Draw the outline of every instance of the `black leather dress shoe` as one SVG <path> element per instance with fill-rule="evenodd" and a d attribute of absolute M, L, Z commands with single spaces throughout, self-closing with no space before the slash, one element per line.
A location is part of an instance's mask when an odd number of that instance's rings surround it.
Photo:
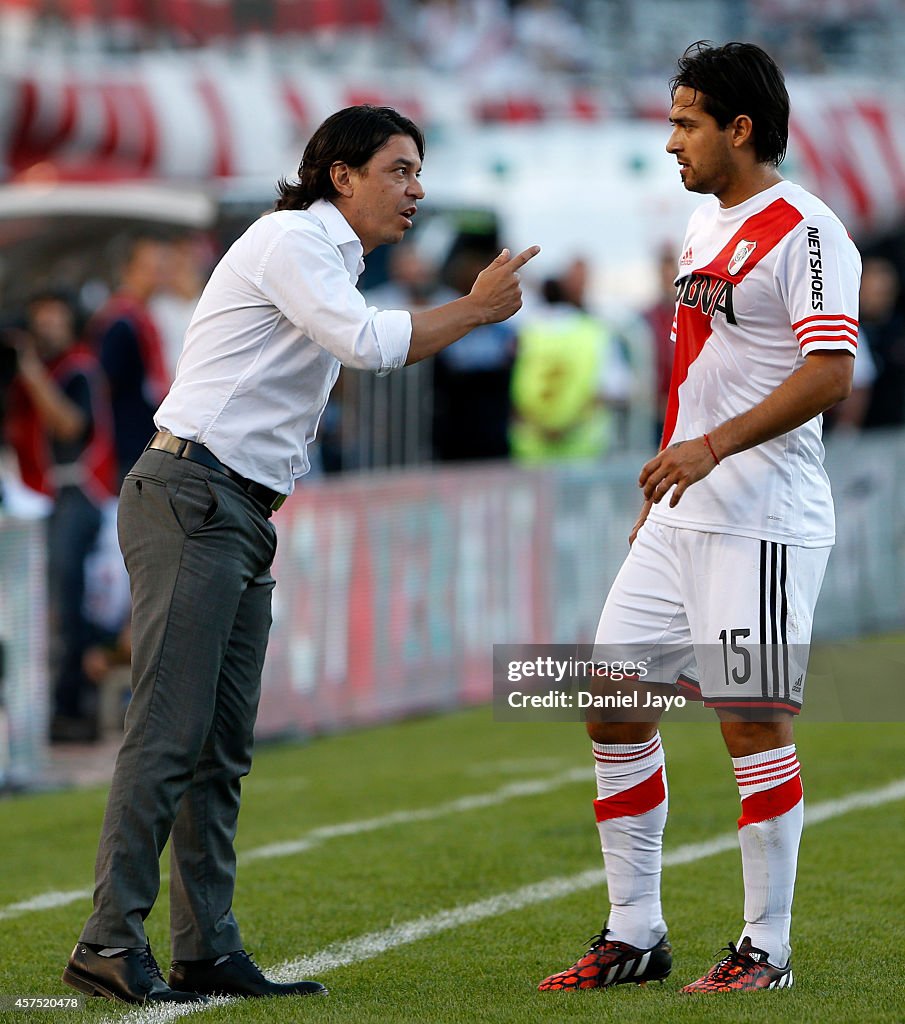
<path fill-rule="evenodd" d="M 169 983 L 173 990 L 198 992 L 210 995 L 252 997 L 308 995 L 326 995 L 328 991 L 325 986 L 313 981 L 300 981 L 288 983 L 277 983 L 266 978 L 249 954 L 243 949 L 213 959 L 194 961 L 173 961 L 169 975 Z"/>
<path fill-rule="evenodd" d="M 62 977 L 64 983 L 90 996 L 99 996 L 132 1004 L 172 1002 L 207 1002 L 206 997 L 194 991 L 175 991 L 167 985 L 148 945 L 143 948 L 128 948 L 104 956 L 88 944 L 81 941 L 76 944 Z"/>

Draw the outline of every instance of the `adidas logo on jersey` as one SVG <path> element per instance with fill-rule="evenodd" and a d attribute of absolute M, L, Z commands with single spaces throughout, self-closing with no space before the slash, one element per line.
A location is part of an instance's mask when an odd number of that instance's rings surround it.
<path fill-rule="evenodd" d="M 733 276 L 738 273 L 756 247 L 756 241 L 748 241 L 743 239 L 739 242 L 731 259 L 728 265 L 728 273 Z"/>
<path fill-rule="evenodd" d="M 693 250 L 690 245 L 684 252 L 680 258 L 679 265 L 682 267 L 690 266 L 693 262 Z"/>

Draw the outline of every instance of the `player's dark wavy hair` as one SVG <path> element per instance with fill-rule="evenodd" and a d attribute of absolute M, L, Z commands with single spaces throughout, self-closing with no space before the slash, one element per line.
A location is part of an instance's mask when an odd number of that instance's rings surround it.
<path fill-rule="evenodd" d="M 395 135 L 409 135 L 415 143 L 422 161 L 424 157 L 425 143 L 423 134 L 414 122 L 391 107 L 366 105 L 346 107 L 328 117 L 313 134 L 306 147 L 298 171 L 298 180 L 293 182 L 282 178 L 277 184 L 278 195 L 274 210 L 293 210 L 306 209 L 318 199 L 330 199 L 338 194 L 333 185 L 330 172 L 333 165 L 339 161 L 353 168 L 361 168 Z"/>
<path fill-rule="evenodd" d="M 751 43 L 731 42 L 716 47 L 708 41 L 698 41 L 687 48 L 677 63 L 677 73 L 669 82 L 673 99 L 677 88 L 685 86 L 702 95 L 704 108 L 723 129 L 736 117 L 744 114 L 752 119 L 755 151 L 759 161 L 779 165 L 785 157 L 789 130 L 789 99 L 782 72 L 770 56 L 761 48 Z"/>

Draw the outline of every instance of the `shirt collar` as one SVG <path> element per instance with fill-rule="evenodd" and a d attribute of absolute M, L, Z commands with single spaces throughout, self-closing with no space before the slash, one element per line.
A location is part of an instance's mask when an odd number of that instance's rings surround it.
<path fill-rule="evenodd" d="M 307 209 L 320 220 L 332 241 L 341 249 L 347 269 L 358 278 L 364 269 L 363 248 L 361 241 L 349 223 L 337 207 L 330 200 L 320 199 L 312 203 Z"/>

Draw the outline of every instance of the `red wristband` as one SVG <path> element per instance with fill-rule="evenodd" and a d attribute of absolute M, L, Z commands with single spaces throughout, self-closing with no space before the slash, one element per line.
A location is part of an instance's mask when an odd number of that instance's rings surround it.
<path fill-rule="evenodd" d="M 716 465 L 720 465 L 720 460 L 717 456 L 712 445 L 707 433 L 704 433 L 702 436 L 713 458 Z"/>

